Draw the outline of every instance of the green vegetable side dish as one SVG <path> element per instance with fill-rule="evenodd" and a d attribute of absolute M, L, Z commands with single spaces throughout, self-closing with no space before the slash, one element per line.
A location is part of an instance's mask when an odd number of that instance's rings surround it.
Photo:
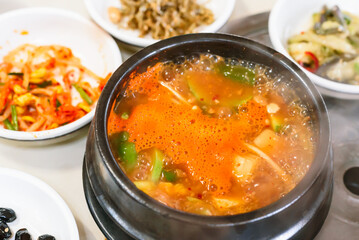
<path fill-rule="evenodd" d="M 313 14 L 311 28 L 289 38 L 288 43 L 288 51 L 295 61 L 307 70 L 325 78 L 338 82 L 355 85 L 359 85 L 359 71 L 358 67 L 359 61 L 359 17 L 348 12 L 342 11 L 337 5 L 330 8 L 324 6 L 321 11 Z"/>
<path fill-rule="evenodd" d="M 84 89 L 77 85 L 78 84 L 73 84 L 73 85 L 80 95 L 82 99 L 88 103 L 90 106 L 93 102 L 92 100 L 84 90 Z"/>

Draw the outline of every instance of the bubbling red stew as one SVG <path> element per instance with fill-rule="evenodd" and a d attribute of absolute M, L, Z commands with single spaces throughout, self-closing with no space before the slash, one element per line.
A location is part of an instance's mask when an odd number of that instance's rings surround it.
<path fill-rule="evenodd" d="M 142 191 L 167 206 L 190 213 L 206 215 L 231 215 L 249 212 L 273 203 L 293 189 L 306 173 L 312 161 L 314 152 L 312 120 L 309 115 L 310 111 L 287 85 L 267 67 L 233 58 L 228 59 L 215 55 L 204 53 L 179 58 L 172 62 L 162 62 L 150 67 L 143 73 L 132 73 L 129 78 L 129 84 L 126 90 L 113 105 L 108 121 L 108 137 L 113 155 L 129 178 Z"/>

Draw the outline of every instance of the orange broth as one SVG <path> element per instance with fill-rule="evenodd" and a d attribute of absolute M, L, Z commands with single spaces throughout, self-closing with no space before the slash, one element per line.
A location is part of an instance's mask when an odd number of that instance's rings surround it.
<path fill-rule="evenodd" d="M 143 73 L 134 73 L 130 76 L 129 85 L 121 101 L 113 106 L 108 121 L 108 133 L 113 154 L 125 172 L 138 188 L 167 206 L 191 213 L 209 215 L 229 215 L 249 212 L 267 205 L 281 198 L 293 188 L 305 174 L 313 158 L 312 130 L 308 123 L 310 119 L 305 114 L 305 107 L 294 102 L 289 103 L 273 90 L 275 81 L 267 76 L 267 69 L 258 65 L 238 63 L 232 64 L 220 57 L 202 53 L 196 60 L 188 58 L 182 64 L 168 63 L 158 63 Z"/>

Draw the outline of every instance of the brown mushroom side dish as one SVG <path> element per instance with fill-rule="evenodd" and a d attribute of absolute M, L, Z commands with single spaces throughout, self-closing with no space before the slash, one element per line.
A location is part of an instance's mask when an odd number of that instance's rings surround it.
<path fill-rule="evenodd" d="M 120 0 L 121 7 L 108 7 L 108 16 L 111 22 L 112 22 L 121 28 L 128 29 L 139 30 L 139 37 L 144 37 L 148 35 L 155 39 L 163 39 L 183 34 L 194 33 L 196 32 L 198 27 L 211 24 L 214 20 L 214 15 L 212 11 L 201 4 L 199 4 L 195 1 L 187 0 L 182 1 L 176 0 L 162 0 L 158 1 L 154 0 L 142 0 L 138 1 L 132 0 Z"/>

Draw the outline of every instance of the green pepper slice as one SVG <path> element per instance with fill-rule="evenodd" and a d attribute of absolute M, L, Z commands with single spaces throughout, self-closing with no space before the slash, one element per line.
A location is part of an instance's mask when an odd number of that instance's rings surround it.
<path fill-rule="evenodd" d="M 17 114 L 16 107 L 15 105 L 11 105 L 12 122 L 12 125 L 15 131 L 18 131 L 18 119 Z"/>
<path fill-rule="evenodd" d="M 124 163 L 125 166 L 127 170 L 132 170 L 135 166 L 137 162 L 137 153 L 135 145 L 135 143 L 129 142 L 125 141 L 127 142 L 121 142 L 118 146 L 117 151 L 120 158 Z"/>
<path fill-rule="evenodd" d="M 39 84 L 35 84 L 40 88 L 46 88 L 48 86 L 52 85 L 52 81 L 45 81 Z"/>
<path fill-rule="evenodd" d="M 5 119 L 3 122 L 6 129 L 11 130 L 15 130 L 13 125 L 12 125 L 8 119 Z"/>
<path fill-rule="evenodd" d="M 130 136 L 128 132 L 126 131 L 120 131 L 122 132 L 117 132 L 110 135 L 109 138 L 110 143 L 113 149 L 117 149 L 121 143 L 122 144 L 124 142 L 128 141 L 128 140 Z"/>
<path fill-rule="evenodd" d="M 73 84 L 73 85 L 75 88 L 79 93 L 82 99 L 88 103 L 90 106 L 93 102 L 92 100 L 89 96 L 84 90 L 84 89 L 77 85 L 78 84 Z"/>
<path fill-rule="evenodd" d="M 10 72 L 6 75 L 13 76 L 22 76 L 25 74 L 21 72 Z"/>

